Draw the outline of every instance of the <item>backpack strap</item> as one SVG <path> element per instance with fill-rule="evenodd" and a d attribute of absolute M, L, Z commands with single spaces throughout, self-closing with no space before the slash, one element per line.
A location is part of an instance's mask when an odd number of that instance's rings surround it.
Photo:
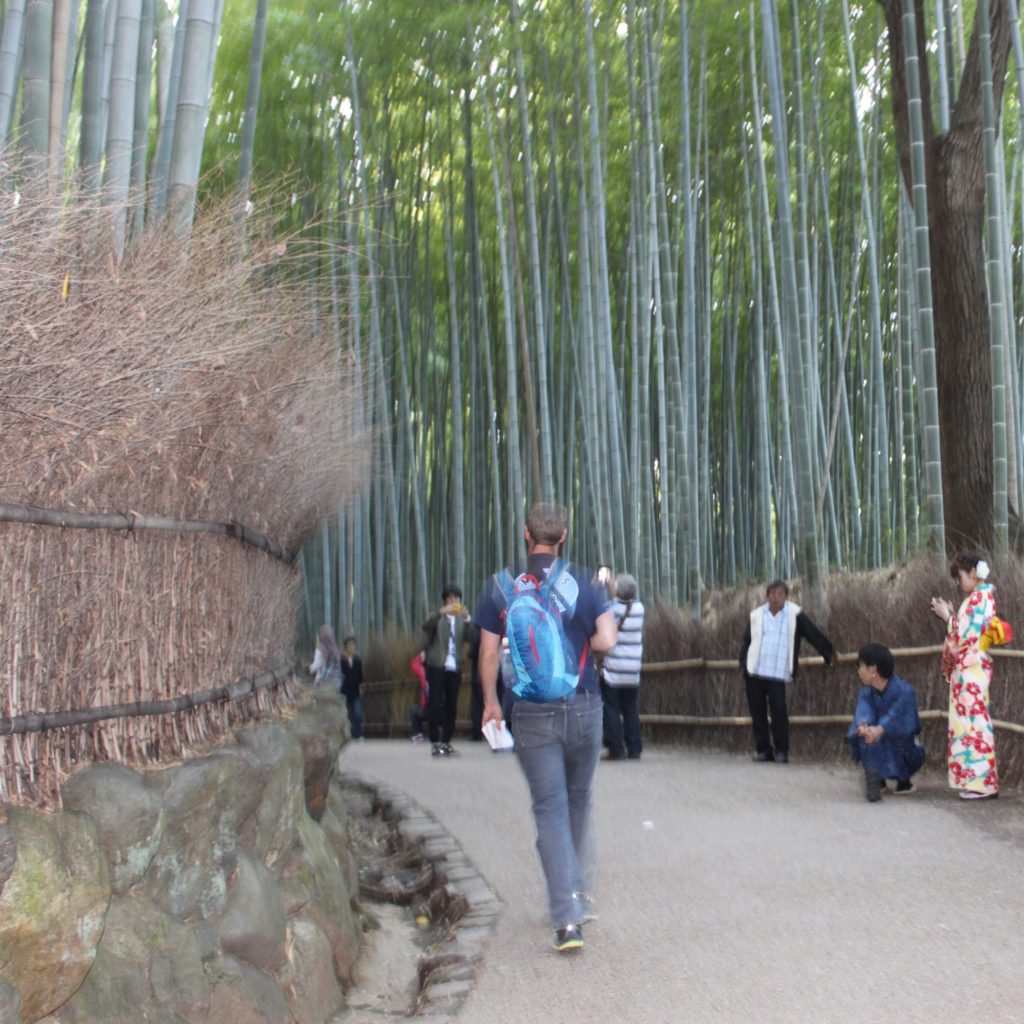
<path fill-rule="evenodd" d="M 515 593 L 515 581 L 509 568 L 505 567 L 493 576 L 497 590 L 501 593 L 505 601 L 505 606 L 507 607 Z"/>
<path fill-rule="evenodd" d="M 545 599 L 554 594 L 561 610 L 568 605 L 565 595 L 559 590 L 558 583 L 568 563 L 557 557 L 544 576 L 539 580 L 533 575 L 526 572 L 519 574 L 531 580 L 539 593 Z M 513 576 L 512 571 L 509 567 L 505 567 L 493 577 L 497 589 L 502 595 L 504 602 L 501 617 L 503 624 L 508 607 L 517 591 L 516 583 L 520 576 Z"/>
<path fill-rule="evenodd" d="M 568 604 L 563 593 L 557 587 L 562 574 L 568 566 L 567 562 L 560 558 L 556 558 L 549 568 L 548 572 L 542 584 L 545 589 L 545 595 L 552 594 L 556 597 L 563 620 L 563 627 L 565 624 L 565 609 Z M 577 676 L 581 680 L 590 654 L 590 641 L 588 637 L 582 648 L 577 669 Z"/>
<path fill-rule="evenodd" d="M 547 573 L 541 585 L 545 598 L 549 595 L 554 595 L 557 600 L 564 621 L 565 617 L 564 610 L 568 607 L 568 602 L 558 586 L 561 576 L 568 566 L 567 562 L 560 558 L 556 558 L 549 568 Z"/>

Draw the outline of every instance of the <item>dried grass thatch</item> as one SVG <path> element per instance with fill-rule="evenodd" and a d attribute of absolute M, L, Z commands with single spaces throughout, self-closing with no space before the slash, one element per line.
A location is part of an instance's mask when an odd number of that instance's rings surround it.
<path fill-rule="evenodd" d="M 83 202 L 0 198 L 0 325 L 0 502 L 88 512 L 127 512 L 242 523 L 294 552 L 326 512 L 336 508 L 361 475 L 364 446 L 352 430 L 351 379 L 314 327 L 320 319 L 285 245 L 248 237 L 244 253 L 237 222 L 227 206 L 201 213 L 187 242 L 153 231 L 116 262 L 102 244 L 103 212 Z M 226 537 L 84 530 L 1 524 L 0 563 L 4 609 L 0 635 L 0 715 L 167 698 L 276 668 L 292 660 L 297 594 L 295 570 L 275 558 Z M 62 774 L 87 757 L 140 760 L 176 754 L 288 698 L 283 690 L 161 719 L 144 718 L 0 739 L 0 800 L 53 799 Z"/>

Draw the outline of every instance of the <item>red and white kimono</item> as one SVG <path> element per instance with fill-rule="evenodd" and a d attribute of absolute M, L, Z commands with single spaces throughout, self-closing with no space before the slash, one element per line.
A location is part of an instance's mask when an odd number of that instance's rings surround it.
<path fill-rule="evenodd" d="M 994 731 L 988 705 L 989 687 L 992 675 L 992 660 L 979 641 L 996 615 L 994 589 L 990 584 L 980 583 L 964 599 L 958 611 L 949 620 L 942 660 L 943 673 L 949 685 L 948 778 L 950 787 L 988 796 L 998 792 L 999 785 L 996 767 Z"/>

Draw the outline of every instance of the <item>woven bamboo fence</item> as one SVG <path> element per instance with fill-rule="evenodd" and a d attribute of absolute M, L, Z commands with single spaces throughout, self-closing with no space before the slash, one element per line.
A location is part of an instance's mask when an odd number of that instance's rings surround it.
<path fill-rule="evenodd" d="M 20 205 L 0 204 L 0 325 L 0 597 L 0 801 L 55 803 L 64 775 L 86 760 L 167 761 L 214 739 L 245 720 L 284 708 L 291 698 L 287 671 L 293 663 L 299 587 L 293 557 L 322 516 L 338 508 L 364 470 L 364 444 L 350 421 L 352 381 L 316 326 L 330 321 L 311 306 L 309 285 L 296 274 L 304 254 L 275 240 L 263 242 L 253 224 L 243 253 L 233 212 L 228 207 L 202 212 L 187 243 L 154 233 L 138 241 L 118 263 L 104 246 L 102 210 L 24 196 Z"/>

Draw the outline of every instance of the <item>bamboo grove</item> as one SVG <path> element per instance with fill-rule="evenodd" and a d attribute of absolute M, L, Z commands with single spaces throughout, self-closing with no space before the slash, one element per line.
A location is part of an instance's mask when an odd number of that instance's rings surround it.
<path fill-rule="evenodd" d="M 491 570 L 519 556 L 526 506 L 552 496 L 571 509 L 572 558 L 634 571 L 644 592 L 700 611 L 704 591 L 745 579 L 800 575 L 813 586 L 827 571 L 881 566 L 946 547 L 949 533 L 1003 550 L 1011 543 L 1024 492 L 1021 392 L 1022 186 L 1021 103 L 1024 67 L 1016 0 L 678 0 L 493 0 L 429 6 L 405 0 L 365 0 L 333 6 L 311 0 L 182 0 L 176 13 L 151 0 L 91 0 L 76 36 L 77 0 L 5 0 L 0 75 L 0 128 L 33 124 L 29 52 L 33 11 L 52 8 L 52 64 L 63 61 L 64 163 L 78 138 L 79 171 L 102 166 L 103 180 L 149 190 L 158 211 L 177 186 L 187 207 L 197 188 L 248 193 L 249 181 L 286 182 L 293 199 L 282 229 L 304 232 L 319 255 L 306 266 L 311 298 L 340 360 L 359 375 L 362 399 L 354 427 L 372 439 L 371 470 L 361 496 L 329 517 L 304 553 L 307 617 L 363 636 L 387 622 L 410 628 L 452 579 L 471 594 Z M 93 114 L 123 125 L 110 63 L 97 108 L 89 97 L 90 17 L 97 6 L 110 56 L 119 53 L 117 8 L 142 3 L 137 55 L 134 133 L 105 131 L 105 148 L 86 144 Z M 940 273 L 953 215 L 941 220 L 933 153 L 962 130 L 983 186 L 963 188 L 978 208 L 977 241 L 977 281 L 955 260 Z M 956 317 L 957 290 L 980 282 L 975 319 Z M 204 64 L 184 40 L 198 15 L 210 34 Z M 953 426 L 983 424 L 969 445 Z M 73 27 L 56 49 L 58 13 Z M 24 52 L 22 75 L 10 73 L 14 52 Z M 21 51 L 13 23 L 25 11 Z M 969 469 L 982 464 L 981 490 Z M 186 127 L 167 127 L 170 110 Z"/>
<path fill-rule="evenodd" d="M 323 207 L 343 223 L 345 255 L 332 270 L 353 330 L 349 352 L 363 363 L 367 416 L 377 431 L 376 474 L 360 504 L 327 525 L 309 558 L 311 615 L 360 632 L 386 619 L 412 625 L 450 577 L 472 592 L 490 570 L 520 554 L 523 508 L 549 494 L 571 507 L 572 557 L 633 570 L 646 590 L 699 612 L 705 590 L 752 578 L 800 575 L 812 585 L 827 571 L 881 566 L 946 547 L 941 408 L 943 382 L 934 299 L 921 91 L 938 134 L 956 122 L 959 81 L 971 60 L 976 6 L 943 2 L 906 6 L 901 46 L 924 53 L 931 79 L 909 73 L 912 168 L 902 180 L 890 90 L 890 36 L 882 4 L 849 3 L 525 4 L 509 0 L 426 16 L 418 5 L 376 4 L 344 12 L 301 78 L 329 124 L 307 122 L 307 153 L 321 160 Z M 1021 501 L 1020 314 L 1020 46 L 1016 7 L 1010 3 L 1004 25 L 1017 56 L 1004 94 L 988 76 L 985 138 L 986 246 L 981 267 L 991 328 L 979 416 L 987 419 L 990 493 L 969 492 L 980 526 L 971 540 L 1005 548 Z"/>

